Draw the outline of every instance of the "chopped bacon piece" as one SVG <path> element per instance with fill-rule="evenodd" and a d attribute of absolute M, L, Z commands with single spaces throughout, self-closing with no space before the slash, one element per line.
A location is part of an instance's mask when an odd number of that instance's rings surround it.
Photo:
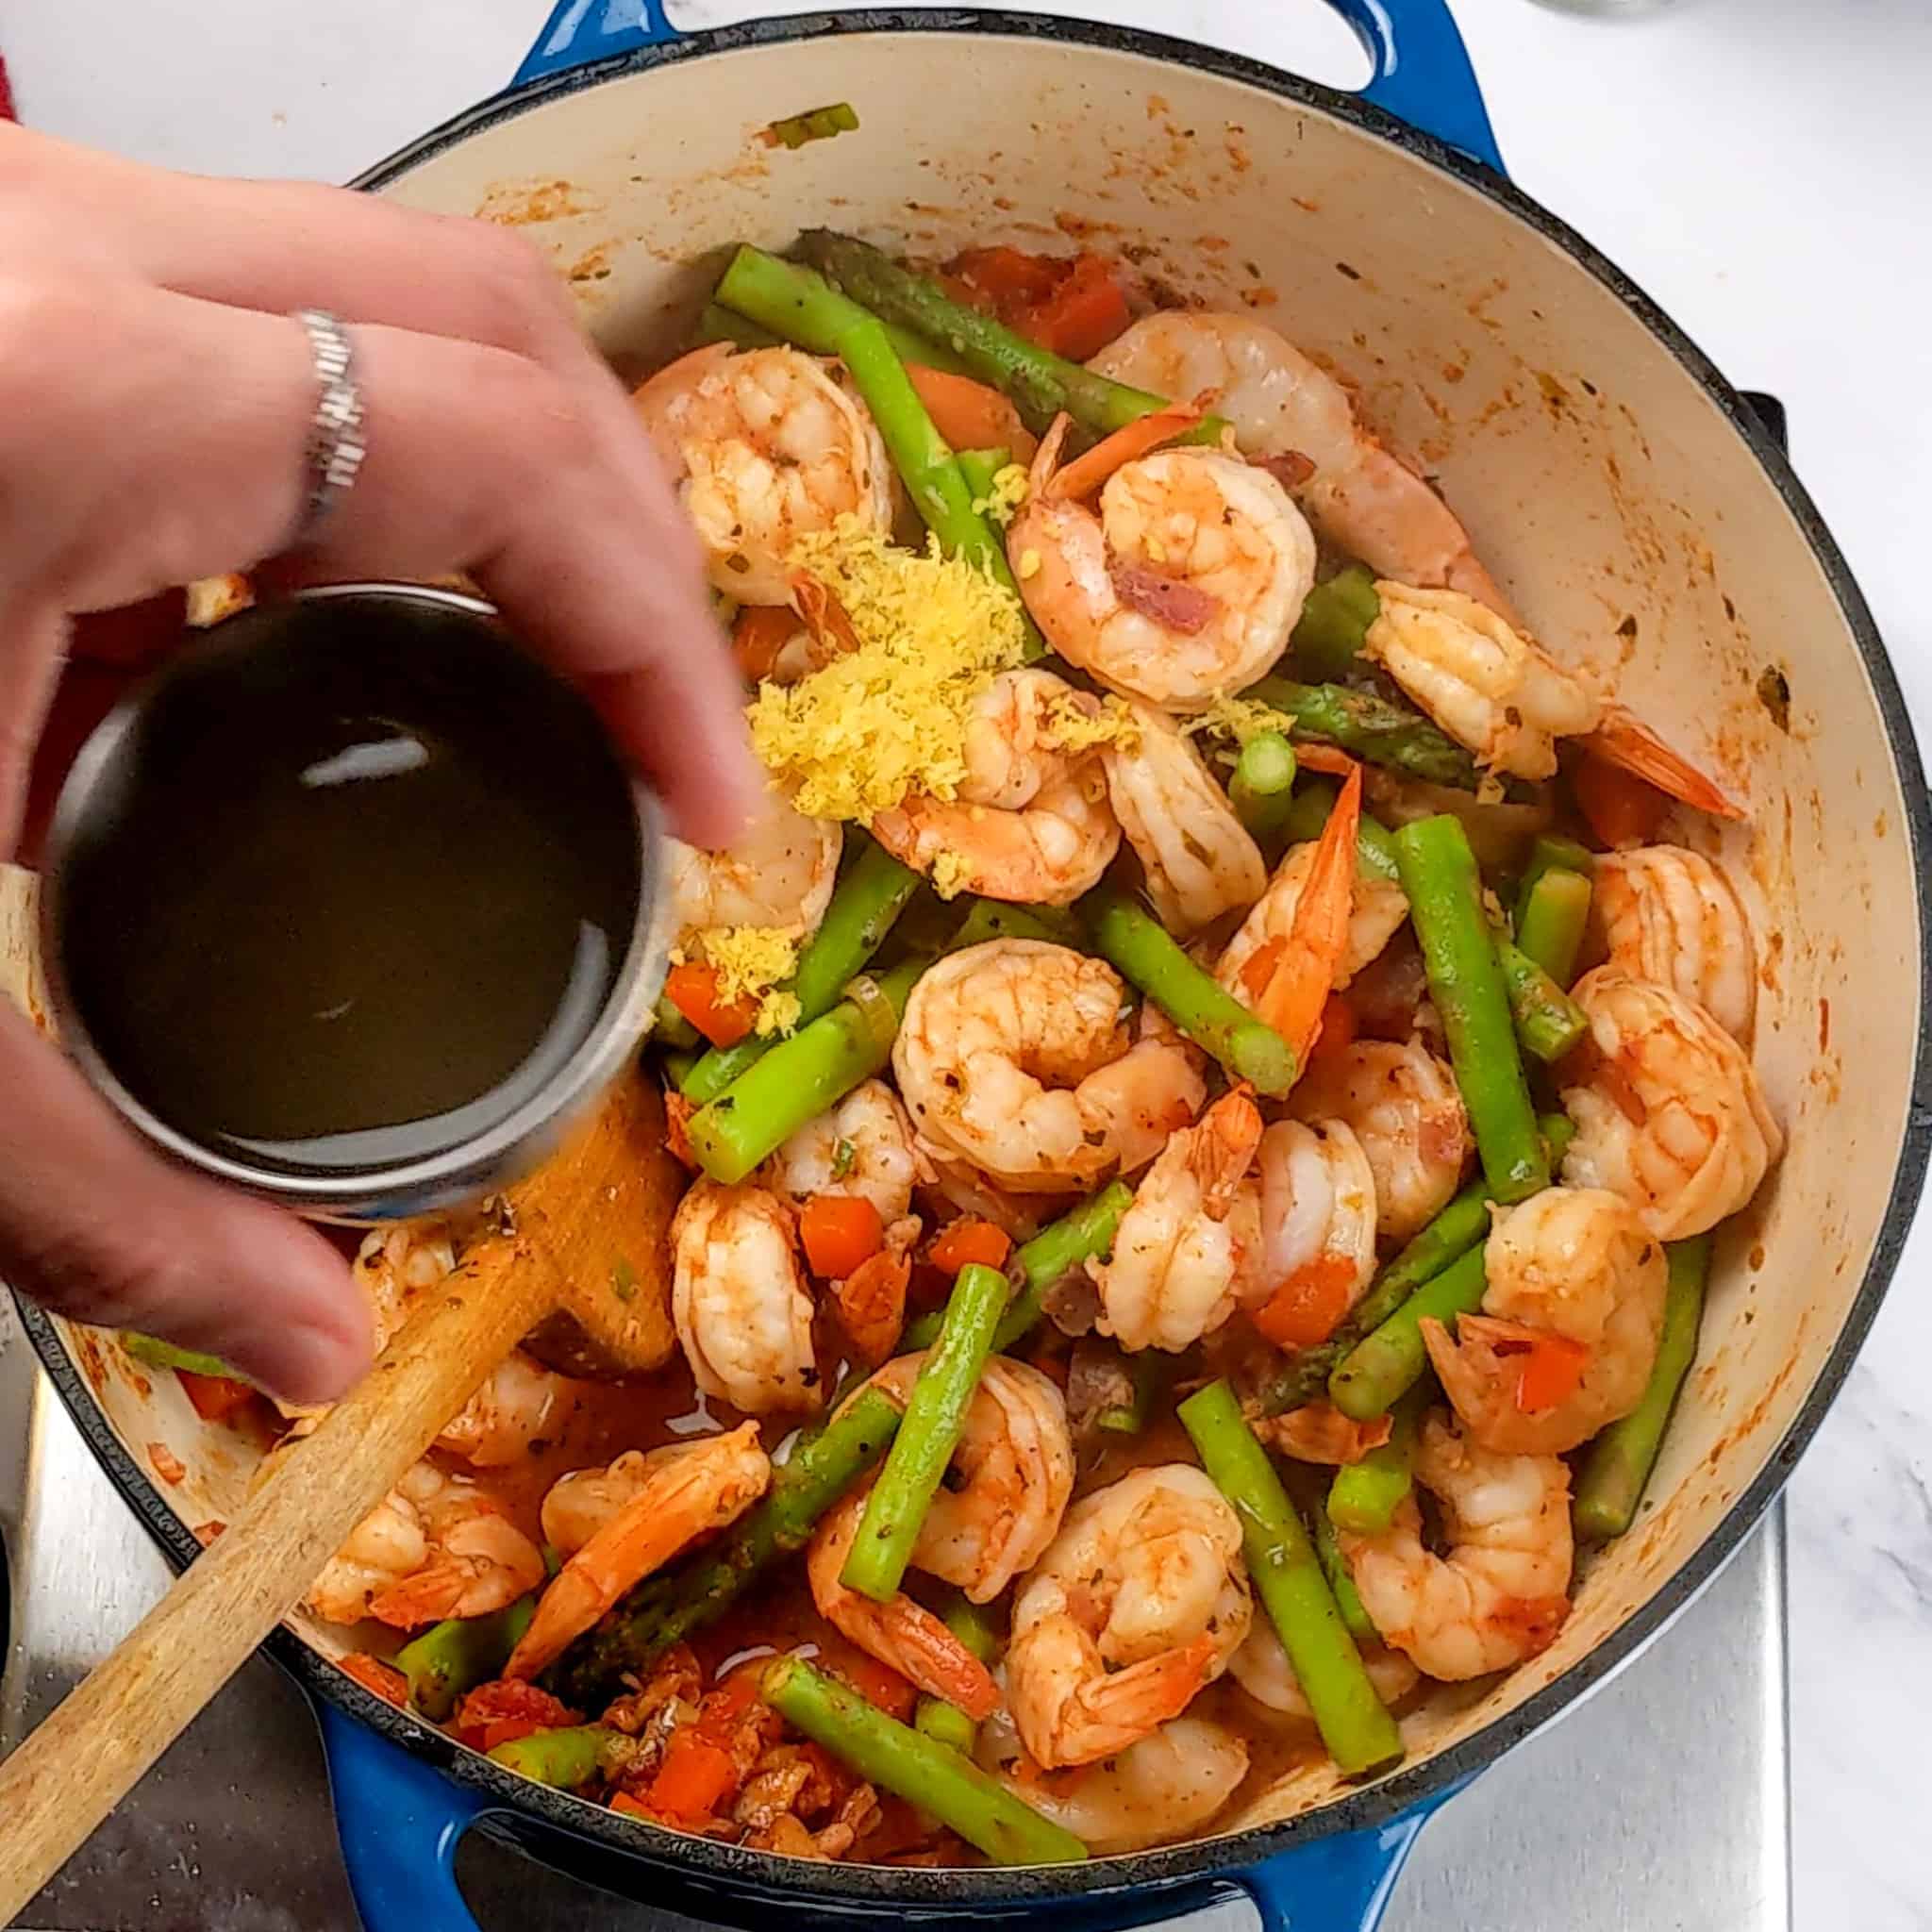
<path fill-rule="evenodd" d="M 1113 559 L 1109 560 L 1109 575 L 1123 603 L 1172 631 L 1186 635 L 1195 635 L 1209 624 L 1222 607 L 1219 599 L 1196 586 L 1164 575 L 1147 567 Z"/>

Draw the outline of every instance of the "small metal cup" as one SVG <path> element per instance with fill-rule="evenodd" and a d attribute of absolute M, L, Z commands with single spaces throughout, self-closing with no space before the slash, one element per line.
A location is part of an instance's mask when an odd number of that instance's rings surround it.
<path fill-rule="evenodd" d="M 295 1174 L 205 1147 L 160 1119 L 127 1089 L 89 1032 L 65 977 L 62 934 L 65 862 L 100 805 L 104 784 L 127 752 L 130 733 L 145 708 L 175 675 L 173 661 L 125 697 L 91 735 L 70 769 L 57 803 L 46 844 L 40 898 L 41 945 L 57 1031 L 63 1047 L 120 1115 L 157 1148 L 192 1169 L 318 1221 L 367 1225 L 442 1210 L 492 1191 L 538 1164 L 589 1110 L 635 1055 L 648 1030 L 666 969 L 670 930 L 669 894 L 663 890 L 665 841 L 660 810 L 652 793 L 636 782 L 629 788 L 641 866 L 635 921 L 607 997 L 581 1043 L 535 1093 L 473 1136 L 407 1163 Z M 237 625 L 249 625 L 268 635 L 276 612 L 323 600 L 373 599 L 473 619 L 498 644 L 505 635 L 491 605 L 441 589 L 382 582 L 323 586 L 240 614 L 206 634 L 211 641 Z"/>

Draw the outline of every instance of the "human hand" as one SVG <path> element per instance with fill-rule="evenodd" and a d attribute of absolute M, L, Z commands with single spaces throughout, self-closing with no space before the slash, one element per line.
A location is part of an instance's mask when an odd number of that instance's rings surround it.
<path fill-rule="evenodd" d="M 288 544 L 309 487 L 304 452 L 317 392 L 309 340 L 291 311 L 320 308 L 351 326 L 366 412 L 367 459 L 301 566 L 314 577 L 421 579 L 466 571 L 501 608 L 523 638 L 588 692 L 618 743 L 664 795 L 681 836 L 702 844 L 728 840 L 758 793 L 742 729 L 738 683 L 707 606 L 695 544 L 620 386 L 578 331 L 566 292 L 539 254 L 512 232 L 307 184 L 255 184 L 171 175 L 0 126 L 0 859 L 16 855 L 29 779 L 76 616 L 123 608 L 193 578 L 250 569 Z M 79 1321 L 142 1328 L 224 1357 L 274 1391 L 302 1401 L 337 1396 L 368 1361 L 369 1317 L 336 1250 L 299 1221 L 174 1168 L 148 1151 L 21 1016 L 0 1003 L 0 1276 Z"/>

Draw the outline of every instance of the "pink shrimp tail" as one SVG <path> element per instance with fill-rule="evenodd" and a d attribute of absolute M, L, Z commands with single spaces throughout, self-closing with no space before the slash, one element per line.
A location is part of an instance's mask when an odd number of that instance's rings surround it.
<path fill-rule="evenodd" d="M 1673 798 L 1713 816 L 1739 822 L 1746 815 L 1740 808 L 1710 779 L 1628 712 L 1614 705 L 1607 707 L 1598 727 L 1582 741 L 1591 753 L 1607 763 L 1645 780 Z"/>

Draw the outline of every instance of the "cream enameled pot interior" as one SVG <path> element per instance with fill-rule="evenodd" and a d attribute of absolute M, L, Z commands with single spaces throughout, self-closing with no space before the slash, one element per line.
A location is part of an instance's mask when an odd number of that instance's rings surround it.
<path fill-rule="evenodd" d="M 1651 1599 L 1708 1539 L 1787 1433 L 1837 1341 L 1877 1241 L 1907 1126 L 1919 1019 L 1918 891 L 1903 798 L 1874 691 L 1840 605 L 1796 519 L 1721 408 L 1617 295 L 1536 227 L 1456 176 L 1337 118 L 1240 81 L 1093 44 L 938 31 L 846 35 L 735 49 L 575 89 L 490 120 L 404 169 L 382 191 L 416 207 L 513 224 L 557 261 L 598 341 L 626 370 L 675 348 L 727 247 L 742 238 L 783 248 L 802 225 L 833 225 L 931 255 L 974 241 L 1127 249 L 1181 298 L 1250 308 L 1357 384 L 1368 421 L 1434 476 L 1537 635 L 1562 658 L 1615 671 L 1621 697 L 1749 801 L 1750 822 L 1723 835 L 1699 822 L 1688 840 L 1716 848 L 1756 897 L 1762 960 L 1756 1059 L 1790 1144 L 1781 1170 L 1722 1245 L 1701 1353 L 1641 1524 L 1584 1576 L 1575 1612 L 1554 1649 L 1485 1697 L 1446 1688 L 1405 1724 L 1412 1760 L 1490 1725 L 1574 1665 Z M 185 1467 L 161 1491 L 190 1527 L 231 1511 L 251 1460 L 232 1437 L 198 1425 L 168 1377 L 149 1380 L 91 1336 L 66 1335 L 120 1437 L 142 1468 Z M 857 107 L 861 130 L 794 152 L 764 147 L 756 132 L 777 116 L 840 99 Z M 1321 1803 L 1332 1780 L 1311 1774 L 1262 1799 L 1247 1824 Z M 1757 692 L 1767 669 L 1789 681 L 1788 729 Z M 30 922 L 0 924 L 17 977 Z M 339 1633 L 304 1632 L 331 1652 Z"/>

